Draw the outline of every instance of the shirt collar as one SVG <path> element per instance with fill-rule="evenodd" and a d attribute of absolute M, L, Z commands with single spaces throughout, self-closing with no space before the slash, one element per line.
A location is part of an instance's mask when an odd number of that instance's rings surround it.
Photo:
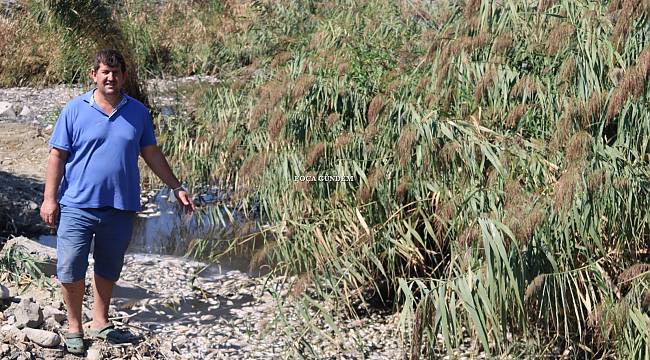
<path fill-rule="evenodd" d="M 88 103 L 92 108 L 95 104 L 95 100 L 93 95 L 96 88 L 94 88 L 84 94 L 83 96 L 83 100 Z M 122 98 L 120 102 L 116 107 L 113 113 L 114 113 L 120 108 L 124 105 L 125 105 L 128 100 L 128 98 L 127 94 L 123 91 L 121 92 Z"/>

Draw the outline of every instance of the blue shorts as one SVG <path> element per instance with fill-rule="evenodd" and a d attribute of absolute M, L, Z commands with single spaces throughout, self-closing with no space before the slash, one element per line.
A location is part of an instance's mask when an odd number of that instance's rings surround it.
<path fill-rule="evenodd" d="M 118 281 L 123 266 L 124 256 L 132 235 L 135 212 L 120 210 L 111 207 L 95 208 L 76 208 L 60 204 L 60 217 L 57 232 L 57 275 L 60 283 L 69 283 L 84 279 L 87 271 L 89 254 L 94 237 L 93 253 L 95 274 L 112 281 Z"/>

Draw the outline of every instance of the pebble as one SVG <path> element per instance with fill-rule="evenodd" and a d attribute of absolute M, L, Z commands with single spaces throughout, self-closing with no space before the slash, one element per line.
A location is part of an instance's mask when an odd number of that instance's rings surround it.
<path fill-rule="evenodd" d="M 87 350 L 86 357 L 87 360 L 99 360 L 103 359 L 102 351 L 100 349 L 93 347 L 91 347 L 91 348 Z"/>
<path fill-rule="evenodd" d="M 27 340 L 25 333 L 24 333 L 14 325 L 4 325 L 1 330 L 3 337 L 4 342 L 11 344 L 16 344 L 21 343 Z"/>
<path fill-rule="evenodd" d="M 58 334 L 53 332 L 44 330 L 30 328 L 26 328 L 21 331 L 26 335 L 28 339 L 37 344 L 44 347 L 54 347 L 59 345 L 61 340 Z"/>
<path fill-rule="evenodd" d="M 66 320 L 66 313 L 58 309 L 48 305 L 43 308 L 43 316 L 45 319 L 52 318 L 57 322 L 60 323 Z"/>
<path fill-rule="evenodd" d="M 39 305 L 30 298 L 23 298 L 13 311 L 13 315 L 15 316 L 15 324 L 18 328 L 22 328 L 26 327 L 31 328 L 36 328 L 43 323 L 43 313 Z"/>
<path fill-rule="evenodd" d="M 16 118 L 16 115 L 13 109 L 13 104 L 9 102 L 4 101 L 0 101 L 0 116 L 1 118 L 14 119 Z"/>

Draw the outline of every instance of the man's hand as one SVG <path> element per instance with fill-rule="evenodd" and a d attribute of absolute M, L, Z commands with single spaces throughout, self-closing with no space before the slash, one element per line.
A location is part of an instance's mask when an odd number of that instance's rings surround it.
<path fill-rule="evenodd" d="M 193 213 L 195 210 L 195 206 L 192 200 L 192 198 L 190 194 L 184 189 L 182 188 L 175 191 L 174 190 L 174 194 L 179 203 L 183 208 L 183 210 L 187 213 Z"/>
<path fill-rule="evenodd" d="M 150 145 L 141 149 L 141 155 L 147 164 L 151 169 L 162 181 L 173 189 L 175 189 L 174 194 L 176 198 L 186 212 L 192 213 L 195 209 L 191 196 L 187 190 L 182 187 L 175 188 L 180 185 L 180 182 L 174 175 L 165 157 L 160 150 L 157 145 Z"/>
<path fill-rule="evenodd" d="M 66 150 L 56 148 L 52 148 L 49 154 L 45 180 L 44 199 L 40 211 L 40 216 L 47 226 L 55 227 L 58 220 L 59 211 L 59 207 L 57 199 L 57 192 L 64 173 L 64 166 L 69 154 Z"/>
<path fill-rule="evenodd" d="M 55 227 L 58 216 L 59 210 L 59 206 L 57 202 L 52 200 L 47 200 L 47 199 L 43 201 L 40 210 L 40 216 L 47 226 L 51 227 Z"/>

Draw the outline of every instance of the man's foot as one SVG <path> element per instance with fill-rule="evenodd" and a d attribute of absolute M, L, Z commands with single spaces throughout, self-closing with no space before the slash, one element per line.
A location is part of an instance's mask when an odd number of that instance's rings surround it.
<path fill-rule="evenodd" d="M 75 354 L 84 354 L 86 349 L 84 344 L 83 337 L 84 336 L 82 332 L 69 332 L 63 334 L 63 338 L 66 350 L 70 353 Z"/>
<path fill-rule="evenodd" d="M 138 339 L 134 335 L 127 331 L 115 329 L 114 325 L 112 323 L 108 323 L 108 324 L 100 328 L 90 328 L 87 332 L 90 337 L 93 338 L 105 340 L 111 343 L 116 344 L 126 343 L 134 341 Z"/>

